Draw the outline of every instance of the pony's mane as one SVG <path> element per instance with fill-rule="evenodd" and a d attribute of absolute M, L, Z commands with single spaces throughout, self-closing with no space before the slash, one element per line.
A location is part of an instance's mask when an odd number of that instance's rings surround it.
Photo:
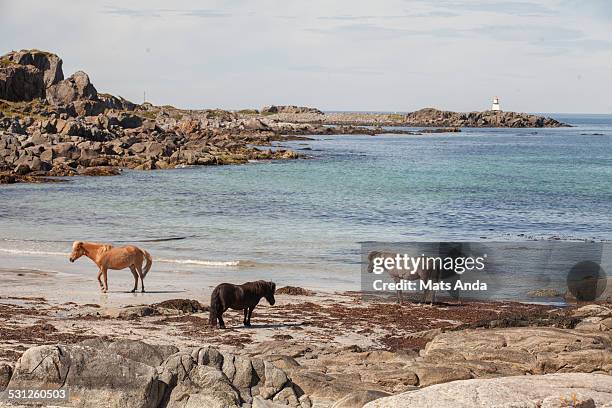
<path fill-rule="evenodd" d="M 259 281 L 249 282 L 254 288 L 258 294 L 274 294 L 276 286 L 275 283 L 270 281 L 258 280 Z"/>

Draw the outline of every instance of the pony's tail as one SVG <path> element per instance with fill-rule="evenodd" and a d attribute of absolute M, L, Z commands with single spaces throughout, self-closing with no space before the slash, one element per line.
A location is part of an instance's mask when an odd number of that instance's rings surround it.
<path fill-rule="evenodd" d="M 143 277 L 146 277 L 147 274 L 151 268 L 153 262 L 152 259 L 151 255 L 145 250 L 142 250 L 146 261 L 146 264 L 143 270 Z"/>
<path fill-rule="evenodd" d="M 219 294 L 218 288 L 216 288 L 212 291 L 209 310 L 209 324 L 212 328 L 217 326 L 217 320 L 220 308 L 221 308 L 221 300 Z"/>

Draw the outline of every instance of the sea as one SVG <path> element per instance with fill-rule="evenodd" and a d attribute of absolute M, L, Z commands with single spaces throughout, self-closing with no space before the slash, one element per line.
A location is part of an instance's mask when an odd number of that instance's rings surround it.
<path fill-rule="evenodd" d="M 537 129 L 465 128 L 459 133 L 408 135 L 385 134 L 374 136 L 360 135 L 314 136 L 310 139 L 275 143 L 275 148 L 292 148 L 305 158 L 288 161 L 264 161 L 232 166 L 205 166 L 153 171 L 125 171 L 117 177 L 74 177 L 59 183 L 0 185 L 0 269 L 54 271 L 57 280 L 70 275 L 88 273 L 95 285 L 95 266 L 88 261 L 68 262 L 71 245 L 74 240 L 132 244 L 146 248 L 154 257 L 153 273 L 178 286 L 178 277 L 186 274 L 203 278 L 207 285 L 258 279 L 274 280 L 278 286 L 293 285 L 328 291 L 360 290 L 362 242 L 468 241 L 481 242 L 546 240 L 607 242 L 612 239 L 612 115 L 548 114 L 573 127 Z M 515 287 L 505 295 L 521 301 L 528 287 Z"/>

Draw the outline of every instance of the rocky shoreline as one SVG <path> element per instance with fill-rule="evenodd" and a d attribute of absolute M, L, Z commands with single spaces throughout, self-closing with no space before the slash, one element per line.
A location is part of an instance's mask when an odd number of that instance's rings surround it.
<path fill-rule="evenodd" d="M 269 107 L 262 109 L 261 113 L 272 119 L 296 123 L 304 123 L 328 125 L 347 125 L 370 126 L 436 127 L 456 129 L 467 127 L 485 128 L 492 127 L 524 128 L 563 127 L 570 126 L 551 118 L 524 113 L 495 111 L 469 112 L 465 113 L 439 110 L 434 108 L 426 108 L 405 114 L 397 113 L 366 113 L 358 112 L 354 113 L 348 112 L 324 113 L 318 110 L 311 111 L 307 108 L 289 107 L 280 106 L 273 109 L 271 114 Z M 253 115 L 259 112 L 253 111 L 247 115 Z M 426 132 L 424 129 L 419 132 Z"/>
<path fill-rule="evenodd" d="M 51 303 L 42 298 L 0 298 L 0 318 L 3 328 L 3 342 L 0 348 L 0 390 L 24 388 L 66 388 L 79 397 L 71 406 L 108 407 L 132 406 L 137 407 L 182 407 L 195 406 L 220 407 L 362 407 L 413 407 L 480 407 L 501 406 L 526 407 L 559 407 L 571 405 L 552 405 L 554 399 L 575 397 L 586 406 L 603 407 L 612 395 L 612 307 L 609 303 L 561 308 L 505 302 L 443 302 L 433 306 L 411 303 L 401 306 L 383 302 L 362 302 L 359 294 L 324 294 L 290 287 L 277 296 L 277 306 L 258 306 L 253 328 L 242 328 L 240 312 L 228 312 L 228 330 L 211 329 L 207 324 L 207 306 L 195 300 L 173 299 L 158 303 L 106 308 L 99 304 Z M 534 385 L 524 396 L 521 387 L 528 380 Z M 476 393 L 481 394 L 481 401 L 469 400 Z M 505 392 L 488 392 L 494 387 Z"/>
<path fill-rule="evenodd" d="M 457 132 L 464 126 L 564 126 L 557 121 L 525 114 L 483 112 L 463 114 L 426 110 L 407 115 L 379 114 L 326 114 L 315 108 L 292 106 L 269 106 L 260 110 L 226 111 L 217 109 L 193 110 L 180 109 L 170 106 L 155 106 L 149 103 L 135 104 L 123 98 L 98 92 L 85 72 L 79 71 L 64 79 L 61 58 L 52 53 L 38 50 L 20 50 L 0 56 L 0 184 L 20 182 L 45 182 L 50 177 L 61 177 L 77 175 L 117 175 L 121 168 L 144 170 L 165 169 L 183 166 L 240 164 L 255 160 L 282 160 L 299 158 L 300 154 L 290 150 L 274 147 L 273 142 L 319 135 L 365 134 L 372 135 L 385 133 L 410 134 Z M 401 129 L 383 129 L 384 126 L 442 127 L 417 131 Z"/>

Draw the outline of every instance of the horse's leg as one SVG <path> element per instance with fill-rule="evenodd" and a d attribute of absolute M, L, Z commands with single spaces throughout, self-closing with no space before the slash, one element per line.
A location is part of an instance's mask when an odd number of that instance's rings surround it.
<path fill-rule="evenodd" d="M 129 267 L 134 278 L 134 287 L 131 291 L 131 293 L 133 293 L 137 290 L 138 282 L 138 275 L 134 266 L 133 265 Z"/>
<path fill-rule="evenodd" d="M 135 267 L 141 282 L 141 292 L 143 293 L 145 292 L 144 283 L 144 276 L 142 270 L 142 265 L 140 264 L 134 264 Z"/>
<path fill-rule="evenodd" d="M 245 327 L 248 327 L 247 319 L 248 313 L 249 308 L 247 307 L 245 307 L 244 310 L 244 316 L 243 323 Z"/>
<path fill-rule="evenodd" d="M 247 323 L 248 327 L 251 327 L 251 318 L 253 311 L 255 307 L 251 307 L 250 309 L 249 307 Z"/>
<path fill-rule="evenodd" d="M 396 289 L 397 301 L 397 302 L 400 306 L 402 303 L 401 290 L 397 289 Z M 399 276 L 395 276 L 393 279 L 396 286 L 399 284 L 400 280 L 401 280 Z"/>
<path fill-rule="evenodd" d="M 101 269 L 103 281 L 104 287 L 103 286 L 103 291 L 105 294 L 108 290 L 107 275 L 107 268 L 103 267 Z"/>
<path fill-rule="evenodd" d="M 102 273 L 102 269 L 100 268 L 97 275 L 97 279 L 99 283 L 100 289 L 103 289 L 103 284 L 101 279 Z"/>
<path fill-rule="evenodd" d="M 222 316 L 224 312 L 224 310 L 220 309 L 219 312 L 218 316 L 219 326 L 221 329 L 225 329 L 225 324 L 223 319 Z"/>

